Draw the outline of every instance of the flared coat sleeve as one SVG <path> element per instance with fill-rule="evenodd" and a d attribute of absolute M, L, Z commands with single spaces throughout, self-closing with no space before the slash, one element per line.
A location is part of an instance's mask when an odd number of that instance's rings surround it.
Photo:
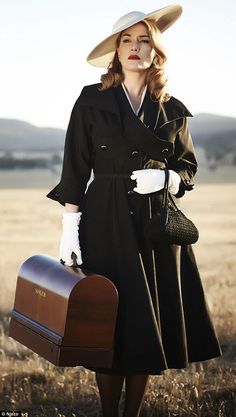
<path fill-rule="evenodd" d="M 80 98 L 78 98 L 72 110 L 66 134 L 65 142 L 62 172 L 60 182 L 47 195 L 47 197 L 57 201 L 61 204 L 69 203 L 77 205 L 81 208 L 83 204 L 83 201 L 87 184 L 91 174 L 92 164 L 92 157 L 90 129 L 88 118 L 86 115 L 86 107 L 80 105 Z"/>

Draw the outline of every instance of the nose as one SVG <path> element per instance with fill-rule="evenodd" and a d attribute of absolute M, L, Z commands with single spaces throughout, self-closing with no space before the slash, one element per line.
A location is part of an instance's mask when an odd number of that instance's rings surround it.
<path fill-rule="evenodd" d="M 139 45 L 137 41 L 133 41 L 132 45 L 131 46 L 131 50 L 134 51 L 139 51 L 140 49 Z"/>

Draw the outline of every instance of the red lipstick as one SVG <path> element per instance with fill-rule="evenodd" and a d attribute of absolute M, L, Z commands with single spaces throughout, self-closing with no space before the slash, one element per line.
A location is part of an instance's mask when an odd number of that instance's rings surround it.
<path fill-rule="evenodd" d="M 131 55 L 127 58 L 130 60 L 140 60 L 140 57 L 137 55 Z"/>

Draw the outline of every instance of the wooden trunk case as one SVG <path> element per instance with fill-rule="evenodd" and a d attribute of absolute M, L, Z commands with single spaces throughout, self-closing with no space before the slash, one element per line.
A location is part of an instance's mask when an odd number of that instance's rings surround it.
<path fill-rule="evenodd" d="M 110 280 L 103 276 L 92 273 L 73 267 L 64 266 L 55 258 L 44 255 L 35 255 L 25 261 L 19 272 L 16 289 L 14 306 L 11 315 L 9 336 L 15 339 L 57 366 L 75 366 L 79 365 L 97 367 L 111 367 L 113 358 L 113 346 L 118 305 L 118 293 L 116 288 Z"/>

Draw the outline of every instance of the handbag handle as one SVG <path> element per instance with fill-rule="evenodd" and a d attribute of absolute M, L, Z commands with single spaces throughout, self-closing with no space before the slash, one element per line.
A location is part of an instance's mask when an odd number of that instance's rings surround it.
<path fill-rule="evenodd" d="M 165 173 L 165 179 L 163 193 L 162 209 L 163 209 L 167 210 L 168 200 L 168 194 L 170 199 L 174 207 L 175 212 L 176 211 L 180 210 L 179 209 L 174 200 L 172 196 L 168 191 L 169 179 L 169 170 L 166 168 L 164 169 Z"/>
<path fill-rule="evenodd" d="M 166 167 L 164 170 L 165 174 L 165 179 L 163 192 L 162 209 L 166 208 L 167 207 L 168 199 L 168 191 L 169 175 L 169 171 Z"/>

